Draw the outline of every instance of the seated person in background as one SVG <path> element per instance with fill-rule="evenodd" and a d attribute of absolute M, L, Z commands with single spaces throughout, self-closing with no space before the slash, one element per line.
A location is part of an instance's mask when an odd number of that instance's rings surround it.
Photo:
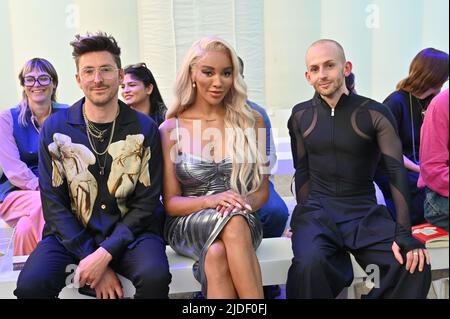
<path fill-rule="evenodd" d="M 167 109 L 164 103 L 153 74 L 147 67 L 144 62 L 124 67 L 124 78 L 121 85 L 122 95 L 126 104 L 133 109 L 149 116 L 155 121 L 158 126 L 165 120 L 165 116 Z M 166 215 L 161 200 L 159 204 L 158 214 L 154 214 L 155 217 L 159 219 L 158 223 L 164 225 Z"/>
<path fill-rule="evenodd" d="M 288 207 L 284 201 L 276 191 L 270 175 L 269 177 L 269 197 L 265 205 L 261 207 L 258 213 L 258 216 L 263 225 L 263 238 L 281 237 L 286 229 L 286 224 L 289 217 Z M 275 145 L 271 128 L 272 128 L 269 116 L 264 108 L 254 102 L 247 100 L 247 104 L 254 110 L 260 113 L 264 121 L 266 129 L 266 153 L 269 158 L 270 166 L 269 164 L 270 171 L 276 163 L 277 158 Z M 281 291 L 279 285 L 274 285 L 270 286 L 264 286 L 264 294 L 266 299 L 272 299 L 280 295 Z M 244 64 L 242 59 L 238 56 L 240 68 L 240 74 L 244 79 Z"/>
<path fill-rule="evenodd" d="M 274 185 L 269 178 L 269 198 L 265 205 L 260 208 L 258 215 L 263 225 L 263 238 L 281 237 L 285 229 L 287 220 L 289 216 L 288 208 L 283 200 L 276 191 Z M 275 165 L 277 160 L 275 144 L 271 130 L 271 123 L 268 115 L 264 108 L 249 100 L 247 100 L 247 104 L 253 109 L 260 113 L 264 121 L 266 129 L 266 153 L 269 158 L 270 164 L 270 169 Z M 242 60 L 239 56 L 238 58 L 240 65 L 240 72 L 242 77 L 244 78 L 244 65 Z"/>
<path fill-rule="evenodd" d="M 56 298 L 67 283 L 71 265 L 78 265 L 74 277 L 74 285 L 87 286 L 95 290 L 96 298 L 122 298 L 123 292 L 117 274 L 121 274 L 130 280 L 136 289 L 134 298 L 167 298 L 171 277 L 162 234 L 162 226 L 155 216 L 158 210 L 162 179 L 162 162 L 159 132 L 155 122 L 145 115 L 131 109 L 124 103 L 118 100 L 118 90 L 123 77 L 120 58 L 121 50 L 114 38 L 103 33 L 77 37 L 71 43 L 77 71 L 76 80 L 85 96 L 69 108 L 59 112 L 47 120 L 40 135 L 39 159 L 40 187 L 45 221 L 44 236 L 30 256 L 19 276 L 14 294 L 19 298 Z"/>
<path fill-rule="evenodd" d="M 41 239 L 44 225 L 38 181 L 38 155 L 39 133 L 46 118 L 58 110 L 67 106 L 56 102 L 56 94 L 58 83 L 58 77 L 55 69 L 49 61 L 41 58 L 34 58 L 26 62 L 19 74 L 20 83 L 23 88 L 22 99 L 19 104 L 15 107 L 0 113 L 0 130 L 2 138 L 2 144 L 0 148 L 0 166 L 4 172 L 0 177 L 0 217 L 9 225 L 16 228 L 14 243 L 14 255 L 29 255 Z"/>
<path fill-rule="evenodd" d="M 355 93 L 355 94 L 357 93 L 355 87 L 355 76 L 353 72 L 352 72 L 347 76 L 345 78 L 345 84 L 349 92 Z"/>
<path fill-rule="evenodd" d="M 168 112 L 166 121 L 160 126 L 164 163 L 163 201 L 168 214 L 165 231 L 166 240 L 176 252 L 196 260 L 194 271 L 196 279 L 202 284 L 202 294 L 208 298 L 263 298 L 261 271 L 255 251 L 261 242 L 263 233 L 262 225 L 257 215 L 258 209 L 264 205 L 268 197 L 268 183 L 265 147 L 258 147 L 258 128 L 264 128 L 264 122 L 259 113 L 250 109 L 246 104 L 246 85 L 239 73 L 239 62 L 233 48 L 223 40 L 215 37 L 205 37 L 194 43 L 187 53 L 178 73 L 176 83 L 176 101 Z"/>
<path fill-rule="evenodd" d="M 421 51 L 415 56 L 410 65 L 408 76 L 397 84 L 397 90 L 388 96 L 383 103 L 388 106 L 394 117 L 401 141 L 404 165 L 407 169 L 409 190 L 411 201 L 410 219 L 413 226 L 424 222 L 424 210 L 425 190 L 417 187 L 420 170 L 419 161 L 420 137 L 420 132 L 424 115 L 429 103 L 434 96 L 439 93 L 444 83 L 448 80 L 449 74 L 449 58 L 447 53 L 431 48 L 426 48 Z M 382 162 L 381 161 L 376 174 L 375 182 L 380 186 L 383 193 L 390 212 L 395 219 L 397 214 L 388 180 L 388 174 Z"/>
<path fill-rule="evenodd" d="M 349 92 L 356 94 L 357 94 L 357 92 L 355 86 L 355 76 L 353 72 L 352 72 L 347 76 L 345 78 L 345 84 Z M 381 190 L 378 185 L 374 182 L 373 182 L 375 189 L 377 201 L 378 204 L 386 206 L 386 202 L 384 198 L 384 196 Z"/>
<path fill-rule="evenodd" d="M 135 110 L 143 113 L 153 118 L 158 126 L 165 120 L 165 114 L 167 109 L 165 105 L 152 72 L 147 67 L 145 63 L 137 63 L 139 64 L 130 65 L 124 68 L 124 79 L 121 86 L 122 90 L 122 96 L 126 104 Z"/>
<path fill-rule="evenodd" d="M 449 231 L 449 89 L 446 89 L 435 97 L 430 103 L 427 110 L 421 130 L 420 155 L 420 174 L 418 182 L 418 187 L 425 188 L 426 196 L 424 206 L 424 215 L 426 220 L 432 224 Z"/>

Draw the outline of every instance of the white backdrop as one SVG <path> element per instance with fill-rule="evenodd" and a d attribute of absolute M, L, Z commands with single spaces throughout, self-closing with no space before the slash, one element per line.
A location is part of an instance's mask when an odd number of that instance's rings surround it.
<path fill-rule="evenodd" d="M 273 117 L 274 126 L 285 127 L 285 115 L 294 104 L 311 96 L 313 92 L 304 79 L 304 53 L 311 42 L 320 38 L 332 38 L 343 44 L 348 59 L 353 62 L 359 93 L 381 101 L 394 89 L 397 82 L 407 74 L 409 64 L 414 55 L 423 48 L 431 46 L 448 52 L 449 25 L 448 0 L 126 0 L 0 0 L 0 68 L 3 72 L 0 78 L 0 110 L 17 104 L 21 90 L 16 76 L 25 61 L 36 56 L 47 58 L 54 64 L 60 77 L 58 92 L 59 101 L 71 104 L 82 95 L 74 80 L 75 68 L 69 44 L 75 34 L 101 30 L 112 34 L 122 48 L 122 61 L 124 65 L 139 62 L 146 62 L 154 73 L 167 104 L 171 103 L 175 74 L 184 54 L 193 41 L 204 35 L 214 34 L 222 37 L 232 44 L 245 63 L 245 77 L 251 99 L 265 106 Z"/>

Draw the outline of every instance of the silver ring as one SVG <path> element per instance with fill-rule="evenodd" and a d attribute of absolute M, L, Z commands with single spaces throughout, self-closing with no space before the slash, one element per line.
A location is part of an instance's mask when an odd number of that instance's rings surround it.
<path fill-rule="evenodd" d="M 418 252 L 413 252 L 413 255 L 418 256 L 419 255 Z"/>

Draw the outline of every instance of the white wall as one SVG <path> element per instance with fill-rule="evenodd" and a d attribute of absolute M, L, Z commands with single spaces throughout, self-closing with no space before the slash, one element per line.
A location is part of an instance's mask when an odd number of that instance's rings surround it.
<path fill-rule="evenodd" d="M 0 0 L 0 67 L 3 72 L 0 78 L 0 110 L 10 107 L 18 101 L 21 90 L 16 76 L 25 61 L 36 56 L 48 58 L 55 66 L 60 77 L 59 98 L 61 102 L 72 103 L 82 95 L 74 80 L 75 68 L 69 44 L 75 34 L 101 30 L 114 35 L 123 51 L 122 59 L 123 65 L 145 61 L 154 72 L 167 105 L 172 101 L 173 83 L 177 67 L 190 44 L 201 36 L 215 34 L 224 38 L 233 45 L 245 63 L 245 77 L 249 90 L 249 97 L 259 103 L 266 106 L 273 118 L 274 126 L 282 128 L 281 135 L 285 135 L 285 124 L 288 111 L 277 112 L 273 110 L 290 108 L 299 101 L 310 98 L 314 92 L 304 79 L 304 53 L 311 42 L 320 38 L 334 38 L 343 45 L 348 59 L 353 62 L 358 92 L 381 101 L 394 89 L 397 82 L 407 75 L 409 63 L 416 53 L 422 49 L 430 46 L 449 52 L 449 2 L 445 0 L 219 0 Z"/>
<path fill-rule="evenodd" d="M 84 34 L 88 31 L 104 30 L 114 35 L 122 49 L 122 61 L 135 61 L 139 59 L 136 11 L 136 1 L 105 0 L 0 0 L 0 37 L 2 45 L 0 52 L 0 65 L 3 75 L 0 79 L 0 87 L 2 91 L 0 99 L 0 110 L 8 108 L 16 104 L 21 97 L 21 89 L 17 76 L 25 61 L 35 57 L 47 58 L 55 67 L 59 76 L 58 101 L 71 104 L 81 97 L 82 93 L 77 86 L 75 79 L 76 67 L 71 55 L 72 50 L 69 42 L 74 39 L 74 35 L 79 33 Z"/>

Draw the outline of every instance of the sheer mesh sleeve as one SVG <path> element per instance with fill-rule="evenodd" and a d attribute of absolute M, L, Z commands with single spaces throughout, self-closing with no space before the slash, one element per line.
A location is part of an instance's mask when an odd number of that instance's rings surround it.
<path fill-rule="evenodd" d="M 381 160 L 384 162 L 389 179 L 389 183 L 397 214 L 397 223 L 395 239 L 396 243 L 405 251 L 407 251 L 424 246 L 412 236 L 410 220 L 409 216 L 410 208 L 410 193 L 408 183 L 407 173 L 403 163 L 402 147 L 393 116 L 386 107 L 381 106 L 377 108 L 369 110 L 377 136 L 377 140 L 381 153 Z"/>
<path fill-rule="evenodd" d="M 301 204 L 305 203 L 308 197 L 309 193 L 309 174 L 308 157 L 304 146 L 303 137 L 302 133 L 299 127 L 302 115 L 304 111 L 300 111 L 296 112 L 293 112 L 288 122 L 288 126 L 291 142 L 291 149 L 293 158 L 293 162 L 295 170 L 295 183 L 296 195 L 297 203 Z"/>

